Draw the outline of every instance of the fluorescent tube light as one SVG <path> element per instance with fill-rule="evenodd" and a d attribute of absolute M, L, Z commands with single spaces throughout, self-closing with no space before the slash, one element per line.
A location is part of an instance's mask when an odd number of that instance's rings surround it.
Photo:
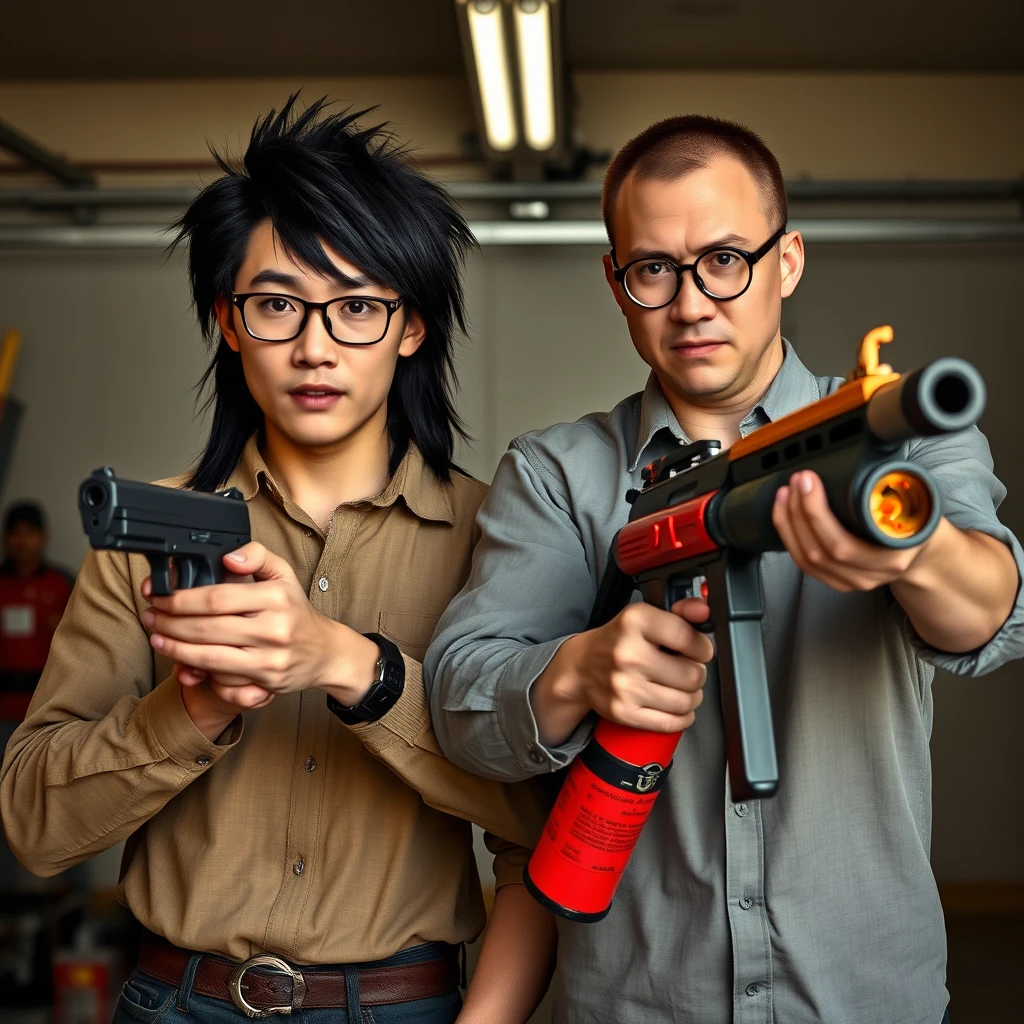
<path fill-rule="evenodd" d="M 517 146 L 518 138 L 504 29 L 502 4 L 493 0 L 469 0 L 467 7 L 468 24 L 474 59 L 487 139 L 492 149 L 501 152 L 509 151 Z"/>
<path fill-rule="evenodd" d="M 519 76 L 526 142 L 535 151 L 546 151 L 554 145 L 556 137 L 556 121 L 553 73 L 553 55 L 551 25 L 551 7 L 547 0 L 520 0 L 514 4 L 514 17 L 518 57 Z"/>

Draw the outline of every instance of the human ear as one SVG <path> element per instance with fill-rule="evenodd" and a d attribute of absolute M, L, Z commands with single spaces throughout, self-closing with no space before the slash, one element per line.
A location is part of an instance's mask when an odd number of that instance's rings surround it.
<path fill-rule="evenodd" d="M 215 301 L 214 309 L 217 322 L 225 341 L 233 351 L 239 352 L 241 347 L 233 321 L 233 305 L 223 296 L 219 296 Z"/>
<path fill-rule="evenodd" d="M 780 260 L 782 273 L 781 284 L 781 298 L 787 298 L 794 292 L 802 276 L 805 261 L 804 246 L 802 236 L 798 230 L 783 236 L 780 246 Z"/>
<path fill-rule="evenodd" d="M 425 339 L 426 328 L 423 320 L 418 311 L 413 310 L 407 315 L 403 329 L 402 337 L 398 352 L 398 356 L 409 357 L 416 353 Z"/>
<path fill-rule="evenodd" d="M 625 317 L 627 309 L 627 300 L 614 276 L 615 268 L 610 254 L 604 254 L 602 258 L 606 280 L 611 290 L 616 302 L 621 312 Z"/>

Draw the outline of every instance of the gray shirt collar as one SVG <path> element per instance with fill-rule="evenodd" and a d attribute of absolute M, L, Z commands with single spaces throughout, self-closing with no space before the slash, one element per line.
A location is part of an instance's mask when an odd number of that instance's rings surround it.
<path fill-rule="evenodd" d="M 801 361 L 790 343 L 783 337 L 784 359 L 781 368 L 761 399 L 741 421 L 740 430 L 742 435 L 794 411 L 819 398 L 820 392 L 817 380 Z M 666 399 L 656 375 L 651 372 L 641 399 L 637 441 L 629 467 L 630 473 L 635 470 L 654 438 L 666 429 L 683 445 L 689 442 Z"/>

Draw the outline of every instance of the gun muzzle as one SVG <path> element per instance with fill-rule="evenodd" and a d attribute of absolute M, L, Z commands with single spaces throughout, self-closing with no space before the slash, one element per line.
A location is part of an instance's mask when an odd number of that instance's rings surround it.
<path fill-rule="evenodd" d="M 109 528 L 113 518 L 113 510 L 116 503 L 116 487 L 113 474 L 110 470 L 101 469 L 96 471 L 80 485 L 79 496 L 79 507 L 84 529 L 91 539 L 101 537 Z"/>
<path fill-rule="evenodd" d="M 879 389 L 868 402 L 867 415 L 869 429 L 878 440 L 900 443 L 911 438 L 956 432 L 972 426 L 983 413 L 986 402 L 986 390 L 982 377 L 972 365 L 961 359 L 948 357 L 939 359 Z"/>
<path fill-rule="evenodd" d="M 905 546 L 912 542 L 921 542 L 934 530 L 938 519 L 938 504 L 934 484 L 918 471 L 904 464 L 896 468 L 884 466 L 867 485 L 866 492 L 868 530 L 876 535 L 874 539 L 885 546 Z M 904 542 L 897 545 L 893 542 Z"/>

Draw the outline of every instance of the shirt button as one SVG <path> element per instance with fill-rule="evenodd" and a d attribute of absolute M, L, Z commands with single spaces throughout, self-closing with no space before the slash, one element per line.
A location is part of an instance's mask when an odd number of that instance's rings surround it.
<path fill-rule="evenodd" d="M 537 764 L 542 764 L 545 760 L 543 753 L 534 747 L 529 756 L 532 761 Z"/>
<path fill-rule="evenodd" d="M 326 592 L 329 588 L 329 583 L 326 577 L 321 577 L 318 581 L 318 587 L 321 592 Z"/>
<path fill-rule="evenodd" d="M 745 988 L 746 993 L 749 997 L 753 997 L 757 995 L 760 990 L 760 986 L 755 983 L 751 983 Z"/>
<path fill-rule="evenodd" d="M 304 870 L 304 859 L 300 857 L 293 865 L 292 869 L 294 874 L 298 876 L 302 874 Z"/>
<path fill-rule="evenodd" d="M 304 765 L 306 772 L 312 772 L 316 770 L 317 764 L 315 757 L 309 756 L 305 761 Z"/>
<path fill-rule="evenodd" d="M 739 899 L 739 905 L 742 909 L 747 910 L 751 909 L 754 904 L 753 899 L 748 896 L 744 895 Z"/>
<path fill-rule="evenodd" d="M 737 816 L 744 817 L 748 814 L 749 809 L 749 805 L 745 803 L 740 803 L 735 805 L 734 806 L 734 810 Z"/>
<path fill-rule="evenodd" d="M 205 755 L 200 755 L 195 760 L 195 762 L 198 766 L 205 767 L 211 764 L 211 758 Z"/>
<path fill-rule="evenodd" d="M 309 539 L 313 537 L 313 532 L 312 530 L 307 528 L 304 532 L 305 538 Z"/>

